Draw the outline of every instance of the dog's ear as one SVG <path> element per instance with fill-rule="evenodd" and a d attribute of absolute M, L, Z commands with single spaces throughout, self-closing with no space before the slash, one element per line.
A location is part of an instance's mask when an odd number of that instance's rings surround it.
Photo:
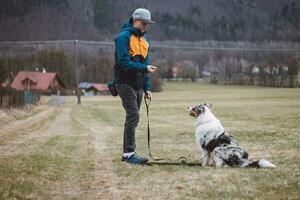
<path fill-rule="evenodd" d="M 205 110 L 204 104 L 199 104 L 197 107 L 198 113 L 200 114 L 206 111 Z"/>
<path fill-rule="evenodd" d="M 207 102 L 203 104 L 210 109 L 212 109 L 213 108 L 212 103 Z"/>

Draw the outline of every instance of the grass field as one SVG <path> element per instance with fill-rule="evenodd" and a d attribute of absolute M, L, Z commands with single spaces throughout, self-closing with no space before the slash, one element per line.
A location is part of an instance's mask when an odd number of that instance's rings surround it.
<path fill-rule="evenodd" d="M 76 105 L 74 99 L 70 98 L 67 104 L 62 107 L 47 107 L 31 115 L 15 120 L 0 119 L 0 199 L 300 199 L 300 193 L 300 122 L 300 89 L 267 88 L 261 87 L 211 85 L 192 83 L 165 83 L 163 92 L 154 94 L 150 112 L 152 137 L 152 149 L 155 156 L 174 158 L 184 155 L 192 162 L 200 162 L 200 153 L 195 143 L 194 128 L 194 119 L 187 115 L 186 107 L 203 102 L 211 102 L 214 106 L 213 111 L 227 129 L 249 153 L 251 159 L 267 158 L 277 165 L 277 169 L 250 169 L 228 168 L 218 169 L 211 167 L 193 167 L 169 165 L 165 166 L 133 166 L 120 161 L 122 150 L 122 132 L 125 115 L 119 98 L 107 97 L 83 97 L 81 106 Z M 141 109 L 140 124 L 137 131 L 137 153 L 147 156 L 147 142 L 145 105 Z"/>

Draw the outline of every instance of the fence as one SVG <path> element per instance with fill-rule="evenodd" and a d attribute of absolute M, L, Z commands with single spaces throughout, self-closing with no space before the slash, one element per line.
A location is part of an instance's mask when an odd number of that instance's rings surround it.
<path fill-rule="evenodd" d="M 18 91 L 11 88 L 6 88 L 0 87 L 0 109 L 2 108 L 6 109 L 19 108 L 23 108 L 27 105 L 32 104 L 36 104 L 40 97 L 39 96 L 37 93 L 28 91 L 24 92 L 22 91 Z"/>
<path fill-rule="evenodd" d="M 165 42 L 152 42 L 150 50 L 151 63 L 159 69 L 156 77 L 152 77 L 153 83 L 153 88 L 160 88 L 160 81 L 153 79 L 184 80 L 205 80 L 221 84 L 242 84 L 259 85 L 277 87 L 300 87 L 300 43 L 284 42 L 256 43 L 246 42 L 228 42 L 206 41 L 193 42 L 167 41 Z M 40 70 L 43 68 L 50 72 L 57 72 L 67 87 L 72 89 L 77 88 L 80 82 L 105 83 L 113 78 L 114 54 L 115 48 L 113 42 L 101 41 L 65 40 L 59 40 L 57 41 L 29 41 L 7 42 L 0 42 L 0 80 L 5 81 L 10 74 L 17 74 L 20 70 L 33 71 Z M 68 94 L 73 94 L 71 90 Z"/>
<path fill-rule="evenodd" d="M 300 87 L 300 76 L 296 75 L 282 74 L 278 75 L 277 73 L 276 75 L 270 74 L 262 74 L 238 75 L 234 75 L 229 77 L 217 75 L 215 75 L 211 76 L 210 82 L 212 83 L 216 83 L 228 85 L 253 85 L 269 87 L 288 87 L 292 88 L 296 87 Z"/>

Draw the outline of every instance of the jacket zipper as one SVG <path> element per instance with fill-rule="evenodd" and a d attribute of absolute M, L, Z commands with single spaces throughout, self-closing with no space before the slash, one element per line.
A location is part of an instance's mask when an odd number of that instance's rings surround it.
<path fill-rule="evenodd" d="M 142 86 L 141 85 L 141 72 L 138 72 L 138 84 L 139 90 Z M 139 35 L 138 40 L 138 46 L 140 55 L 141 55 L 141 51 L 140 42 L 141 37 Z"/>

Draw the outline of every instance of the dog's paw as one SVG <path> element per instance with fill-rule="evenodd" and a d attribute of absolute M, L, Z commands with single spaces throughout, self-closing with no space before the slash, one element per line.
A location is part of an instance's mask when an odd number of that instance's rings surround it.
<path fill-rule="evenodd" d="M 205 167 L 209 167 L 208 163 L 202 163 L 202 166 Z"/>
<path fill-rule="evenodd" d="M 211 160 L 208 165 L 210 166 L 214 166 L 215 164 L 213 160 Z"/>

